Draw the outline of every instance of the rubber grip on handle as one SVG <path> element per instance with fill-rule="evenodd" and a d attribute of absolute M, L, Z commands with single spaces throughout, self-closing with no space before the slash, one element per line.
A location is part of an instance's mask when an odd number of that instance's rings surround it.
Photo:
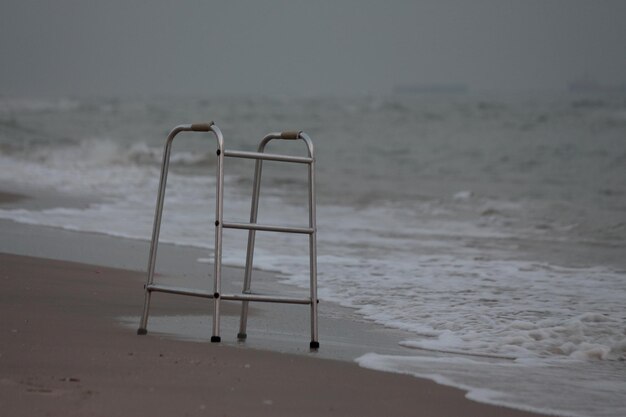
<path fill-rule="evenodd" d="M 208 122 L 210 123 L 196 123 L 191 125 L 191 131 L 202 132 L 206 132 L 210 131 L 211 127 L 214 123 L 212 122 Z"/>
<path fill-rule="evenodd" d="M 280 137 L 281 139 L 292 140 L 299 139 L 301 131 L 284 131 L 286 132 L 281 132 Z"/>

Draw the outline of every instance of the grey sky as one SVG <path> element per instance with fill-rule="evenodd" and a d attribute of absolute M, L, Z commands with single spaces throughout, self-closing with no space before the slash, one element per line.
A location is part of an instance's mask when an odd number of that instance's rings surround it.
<path fill-rule="evenodd" d="M 626 1 L 590 0 L 498 0 L 358 1 L 354 0 L 294 1 L 269 0 L 265 1 L 119 1 L 58 1 L 0 0 L 0 95 L 52 95 L 249 94 L 300 95 L 387 93 L 396 84 L 454 82 L 466 83 L 473 89 L 563 89 L 568 81 L 587 73 L 605 83 L 625 83 L 626 75 Z"/>

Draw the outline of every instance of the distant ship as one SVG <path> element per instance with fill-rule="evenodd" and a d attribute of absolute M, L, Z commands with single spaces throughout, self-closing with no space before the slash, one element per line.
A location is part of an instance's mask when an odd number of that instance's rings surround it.
<path fill-rule="evenodd" d="M 467 84 L 457 83 L 436 83 L 434 84 L 403 84 L 394 86 L 393 93 L 400 94 L 466 94 L 469 90 Z"/>
<path fill-rule="evenodd" d="M 583 77 L 568 83 L 568 91 L 572 93 L 597 94 L 622 93 L 626 93 L 626 84 L 616 85 L 612 85 L 602 84 L 587 75 Z"/>

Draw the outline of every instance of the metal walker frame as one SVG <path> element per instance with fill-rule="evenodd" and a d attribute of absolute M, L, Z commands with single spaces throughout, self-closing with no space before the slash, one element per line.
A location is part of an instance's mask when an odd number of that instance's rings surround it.
<path fill-rule="evenodd" d="M 242 302 L 238 340 L 246 340 L 246 335 L 249 301 L 310 305 L 311 338 L 310 349 L 319 349 L 317 310 L 318 303 L 317 292 L 317 274 L 315 190 L 315 161 L 313 144 L 310 138 L 301 131 L 270 133 L 261 140 L 257 152 L 235 151 L 224 149 L 224 138 L 219 128 L 213 122 L 177 126 L 168 134 L 164 150 L 149 258 L 147 279 L 143 312 L 137 335 L 147 335 L 147 323 L 152 292 L 159 292 L 214 299 L 213 325 L 211 342 L 220 342 L 220 304 L 222 300 Z M 158 244 L 170 156 L 173 139 L 181 132 L 212 132 L 217 140 L 217 168 L 214 273 L 214 292 L 185 288 L 154 283 L 154 276 Z M 310 297 L 297 298 L 251 293 L 251 280 L 256 231 L 263 231 L 304 234 L 309 234 L 310 272 Z M 258 224 L 257 219 L 262 169 L 262 164 L 266 160 L 304 164 L 308 166 L 308 187 L 309 223 L 308 227 L 290 227 Z M 250 223 L 223 222 L 224 157 L 251 159 L 256 159 L 250 219 Z M 248 238 L 244 281 L 242 294 L 221 294 L 222 245 L 222 233 L 224 228 L 248 230 Z M 265 153 L 265 147 L 273 139 L 292 140 L 304 140 L 309 156 L 305 157 Z"/>

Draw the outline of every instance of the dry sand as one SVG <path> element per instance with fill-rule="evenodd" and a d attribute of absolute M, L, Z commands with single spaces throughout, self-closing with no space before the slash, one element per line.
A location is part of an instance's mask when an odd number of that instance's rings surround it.
<path fill-rule="evenodd" d="M 268 416 L 464 416 L 530 416 L 534 414 L 476 403 L 465 399 L 464 392 L 412 377 L 363 369 L 353 363 L 201 342 L 180 341 L 155 335 L 137 336 L 133 329 L 120 326 L 116 319 L 121 315 L 136 315 L 141 308 L 144 274 L 116 269 L 22 256 L 1 254 L 0 260 L 0 414 L 4 416 Z M 179 297 L 162 297 L 158 303 L 162 312 L 192 314 L 207 310 L 206 301 Z"/>

